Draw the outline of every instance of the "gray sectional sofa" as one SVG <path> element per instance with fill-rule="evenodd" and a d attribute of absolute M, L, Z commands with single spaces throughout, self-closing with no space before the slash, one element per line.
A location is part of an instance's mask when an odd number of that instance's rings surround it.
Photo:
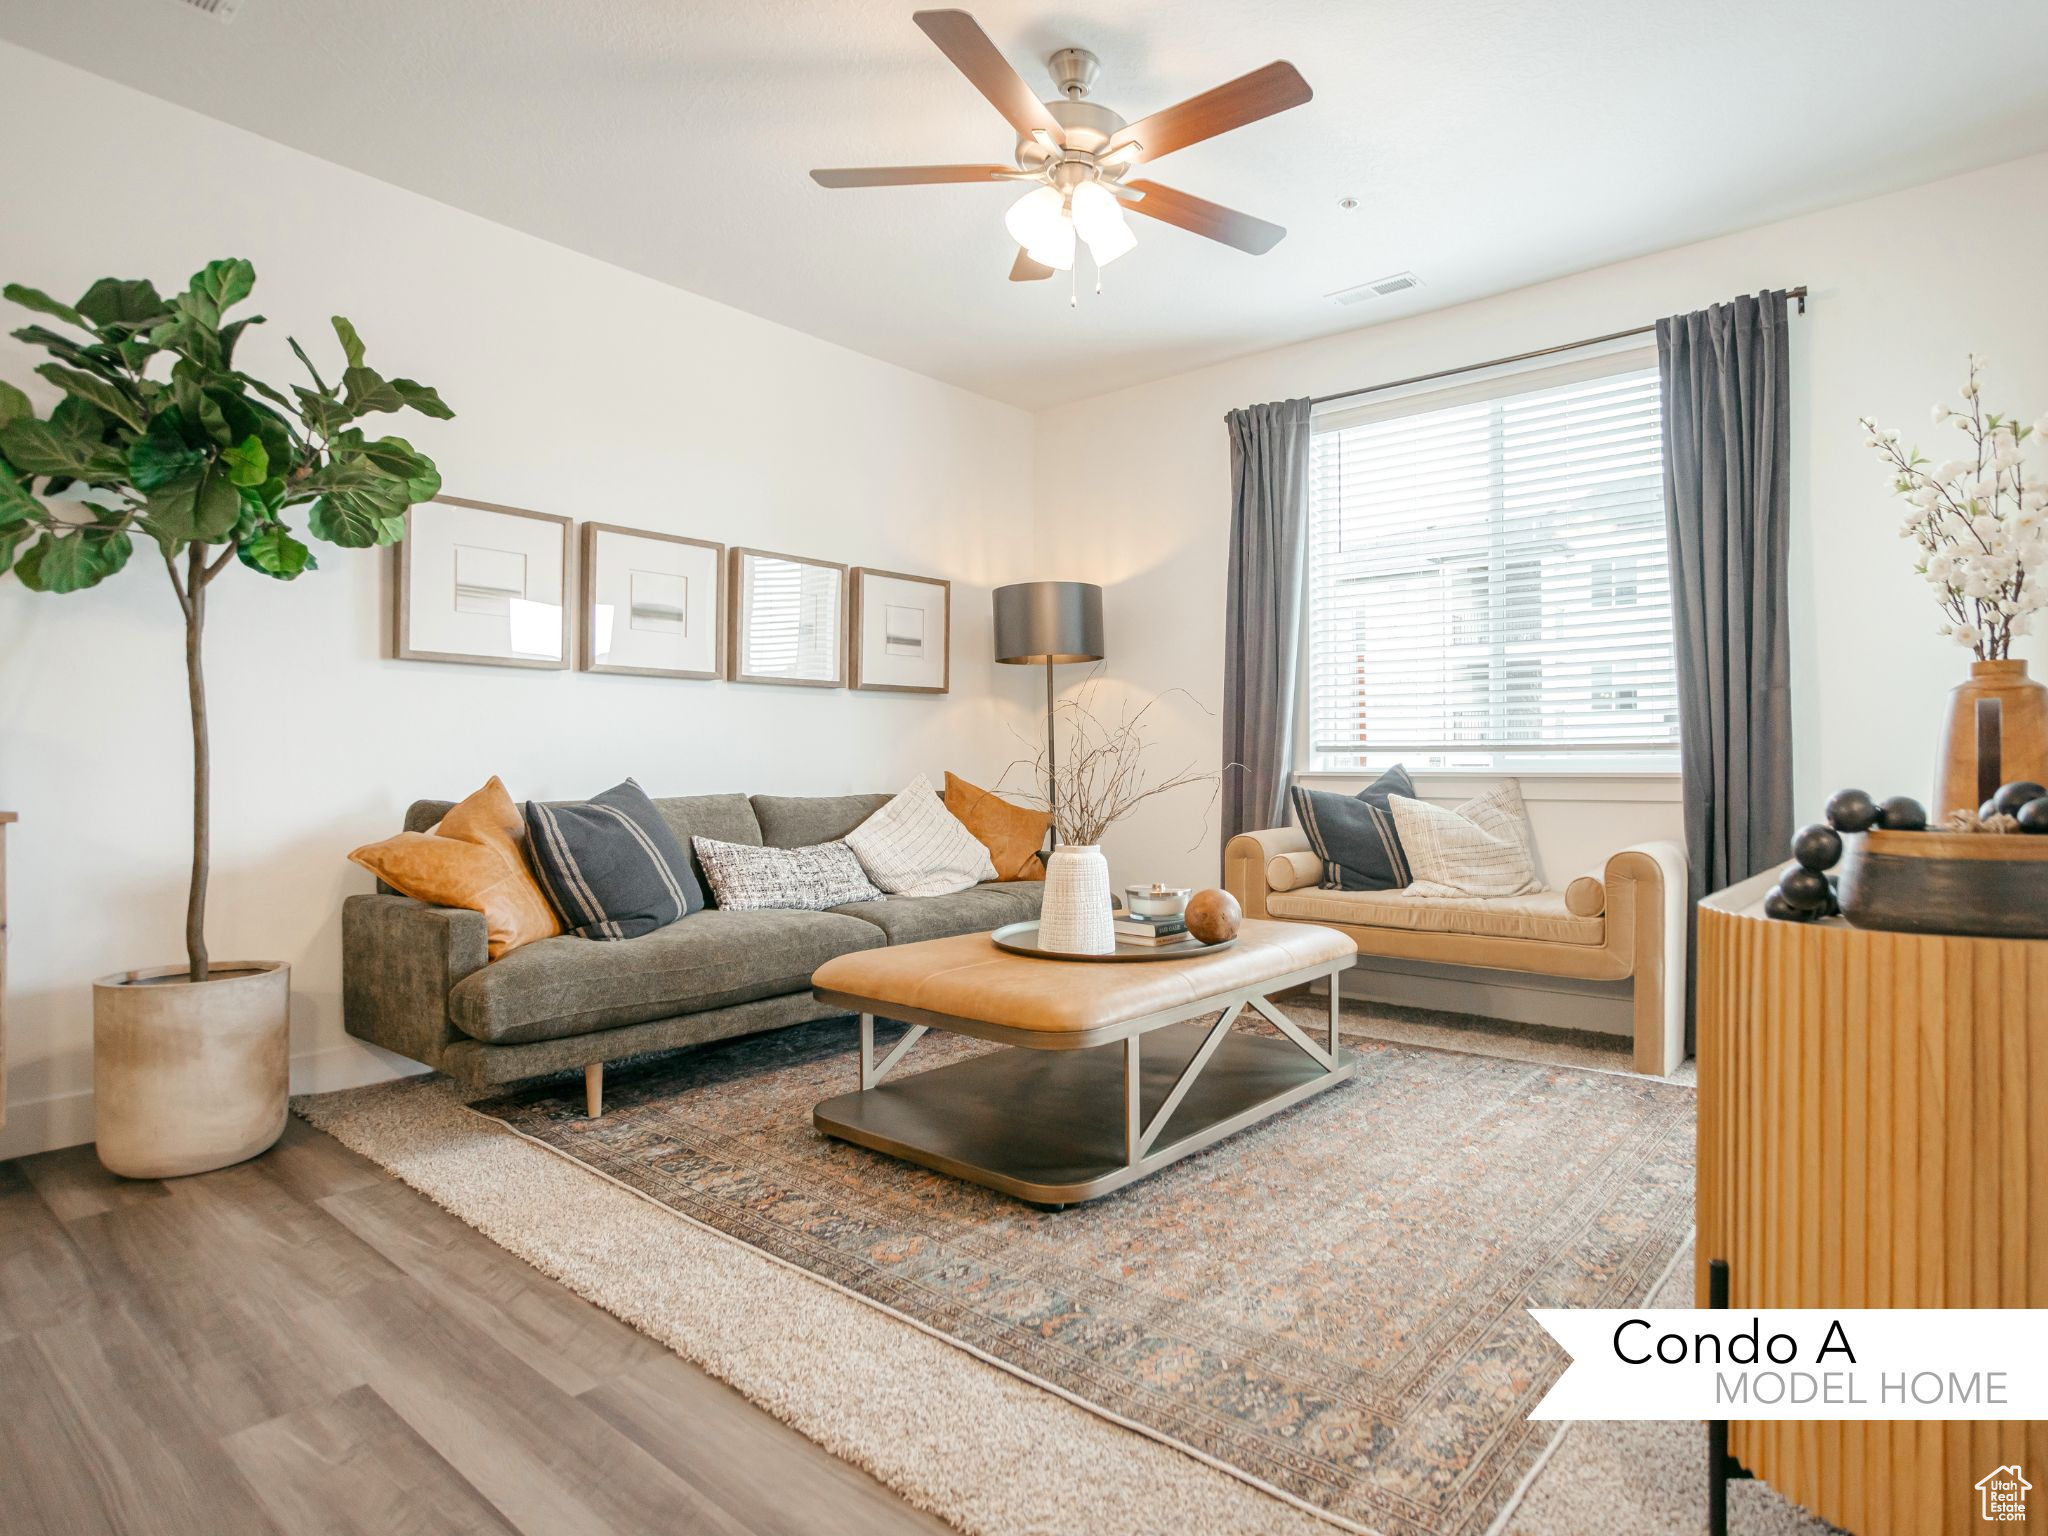
<path fill-rule="evenodd" d="M 494 963 L 487 961 L 485 920 L 479 912 L 430 906 L 385 890 L 346 898 L 343 915 L 344 1021 L 349 1033 L 473 1084 L 495 1084 L 581 1066 L 599 1081 L 602 1063 L 634 1054 L 710 1042 L 833 1015 L 810 994 L 810 976 L 827 959 L 852 951 L 988 929 L 1038 916 L 1042 885 L 1034 882 L 988 882 L 955 895 L 856 902 L 827 911 L 724 911 L 712 907 L 642 937 L 609 943 L 561 936 L 523 946 Z M 890 798 L 887 794 L 814 797 L 727 794 L 656 799 L 655 804 L 685 850 L 693 837 L 793 848 L 842 838 Z M 427 830 L 441 819 L 453 802 L 418 801 L 406 813 L 406 830 Z"/>

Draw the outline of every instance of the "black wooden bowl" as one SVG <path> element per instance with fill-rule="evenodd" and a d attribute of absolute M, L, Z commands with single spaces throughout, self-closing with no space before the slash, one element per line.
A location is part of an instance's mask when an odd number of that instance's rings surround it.
<path fill-rule="evenodd" d="M 1843 915 L 1855 926 L 1867 929 L 2025 939 L 2048 939 L 2048 836 L 1876 831 L 1848 840 L 1839 880 Z"/>

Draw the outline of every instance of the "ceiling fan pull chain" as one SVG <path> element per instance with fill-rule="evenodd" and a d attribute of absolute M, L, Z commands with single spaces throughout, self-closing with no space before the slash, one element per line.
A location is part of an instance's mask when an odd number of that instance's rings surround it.
<path fill-rule="evenodd" d="M 1074 260 L 1069 266 L 1070 280 L 1070 310 L 1078 307 L 1077 291 L 1078 293 L 1078 260 Z"/>

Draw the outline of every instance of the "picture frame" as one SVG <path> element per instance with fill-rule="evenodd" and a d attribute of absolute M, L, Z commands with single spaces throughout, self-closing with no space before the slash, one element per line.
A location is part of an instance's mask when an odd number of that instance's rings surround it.
<path fill-rule="evenodd" d="M 727 595 L 727 678 L 733 682 L 828 688 L 846 687 L 848 636 L 847 565 L 758 549 L 735 546 L 728 550 L 729 589 Z"/>
<path fill-rule="evenodd" d="M 587 520 L 580 528 L 581 607 L 579 669 L 588 672 L 698 680 L 721 679 L 726 669 L 725 545 L 713 541 Z"/>
<path fill-rule="evenodd" d="M 572 519 L 565 516 L 444 495 L 407 508 L 405 536 L 393 549 L 396 572 L 395 655 L 397 659 L 547 670 L 570 668 L 571 612 L 574 603 Z"/>
<path fill-rule="evenodd" d="M 860 690 L 944 695 L 950 688 L 950 580 L 863 567 L 856 567 L 850 575 L 851 687 Z"/>

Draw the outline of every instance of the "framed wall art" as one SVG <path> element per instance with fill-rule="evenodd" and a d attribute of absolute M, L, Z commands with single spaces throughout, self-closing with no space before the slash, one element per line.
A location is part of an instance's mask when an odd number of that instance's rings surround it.
<path fill-rule="evenodd" d="M 950 581 L 866 568 L 856 568 L 851 572 L 852 687 L 863 690 L 938 693 L 948 692 L 950 679 Z"/>
<path fill-rule="evenodd" d="M 835 688 L 845 686 L 847 638 L 846 566 L 840 564 L 734 546 L 729 552 L 727 675 L 732 681 Z"/>
<path fill-rule="evenodd" d="M 409 508 L 405 538 L 393 549 L 397 563 L 396 656 L 403 659 L 565 670 L 569 664 L 572 545 L 568 517 L 444 496 Z"/>
<path fill-rule="evenodd" d="M 587 671 L 692 679 L 711 679 L 723 676 L 725 632 L 722 617 L 724 545 L 703 540 L 586 521 L 581 534 L 582 609 L 580 666 Z"/>

